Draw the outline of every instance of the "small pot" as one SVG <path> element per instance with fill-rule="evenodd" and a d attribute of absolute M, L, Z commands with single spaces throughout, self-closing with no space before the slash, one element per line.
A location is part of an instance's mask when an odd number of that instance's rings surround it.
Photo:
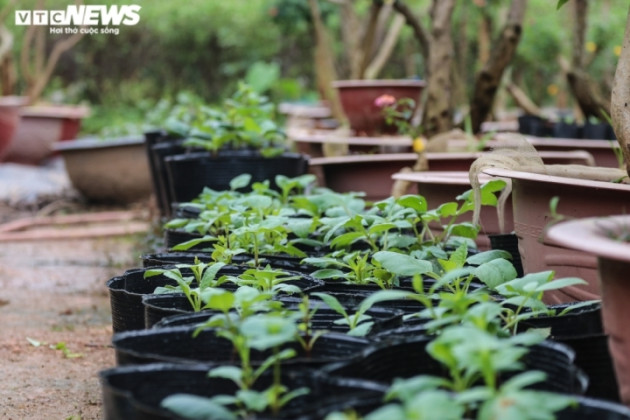
<path fill-rule="evenodd" d="M 150 330 L 130 331 L 115 334 L 112 341 L 115 349 L 118 366 L 159 362 L 184 363 L 188 364 L 203 363 L 239 364 L 239 359 L 230 340 L 217 336 L 215 329 L 205 329 L 193 338 L 196 325 L 177 326 L 160 328 Z M 297 357 L 284 361 L 283 365 L 297 367 L 317 367 L 330 363 L 348 360 L 356 356 L 368 346 L 369 341 L 364 338 L 349 336 L 341 333 L 329 332 L 319 337 L 309 355 L 298 343 L 287 344 L 283 347 L 296 349 Z M 259 365 L 270 355 L 269 351 L 263 352 L 252 350 L 251 357 L 252 364 Z"/>

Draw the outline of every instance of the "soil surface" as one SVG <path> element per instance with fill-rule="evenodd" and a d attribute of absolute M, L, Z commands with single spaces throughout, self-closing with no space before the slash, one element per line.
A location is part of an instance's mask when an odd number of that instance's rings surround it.
<path fill-rule="evenodd" d="M 0 338 L 0 418 L 7 420 L 89 420 L 102 418 L 101 392 L 98 376 L 98 371 L 115 366 L 114 352 L 111 346 L 112 331 L 108 292 L 105 283 L 110 278 L 139 265 L 139 257 L 144 251 L 146 235 L 137 236 L 65 240 L 0 242 L 0 320 L 2 327 Z"/>

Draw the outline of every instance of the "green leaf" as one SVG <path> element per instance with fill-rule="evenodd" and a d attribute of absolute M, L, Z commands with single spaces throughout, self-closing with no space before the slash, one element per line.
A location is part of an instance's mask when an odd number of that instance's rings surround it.
<path fill-rule="evenodd" d="M 407 208 L 411 208 L 418 213 L 423 213 L 427 211 L 427 201 L 423 196 L 419 195 L 405 195 L 396 200 L 396 203 L 402 206 Z"/>
<path fill-rule="evenodd" d="M 512 255 L 508 252 L 504 250 L 488 250 L 472 255 L 467 258 L 466 262 L 471 265 L 480 265 L 499 258 L 507 259 L 511 259 Z"/>
<path fill-rule="evenodd" d="M 502 386 L 502 390 L 507 391 L 516 391 L 537 383 L 542 382 L 546 377 L 545 372 L 532 370 L 518 374 L 506 381 Z"/>
<path fill-rule="evenodd" d="M 292 400 L 301 396 L 309 394 L 310 392 L 309 388 L 303 387 L 292 390 L 281 397 L 280 402 L 280 406 L 282 407 Z"/>
<path fill-rule="evenodd" d="M 499 285 L 516 278 L 517 274 L 516 270 L 511 262 L 502 258 L 500 258 L 485 263 L 475 268 L 473 273 L 476 277 L 490 288 L 494 290 Z"/>
<path fill-rule="evenodd" d="M 350 330 L 347 334 L 351 336 L 362 337 L 366 336 L 370 331 L 374 323 L 370 321 L 368 322 L 364 322 L 355 327 Z"/>
<path fill-rule="evenodd" d="M 452 225 L 449 229 L 449 234 L 454 236 L 458 236 L 462 237 L 475 239 L 478 235 L 480 227 L 468 222 L 463 222 L 458 224 Z"/>
<path fill-rule="evenodd" d="M 362 314 L 369 310 L 373 305 L 379 302 L 395 300 L 402 300 L 415 295 L 413 292 L 401 290 L 381 290 L 373 293 L 362 301 L 359 306 L 357 312 L 358 313 Z"/>
<path fill-rule="evenodd" d="M 390 251 L 380 251 L 373 254 L 373 259 L 379 262 L 385 269 L 394 274 L 404 276 L 411 276 L 417 274 L 423 274 L 431 271 L 433 267 L 429 261 L 421 260 L 415 258 L 408 255 L 398 253 Z"/>
<path fill-rule="evenodd" d="M 340 270 L 336 269 L 321 269 L 316 271 L 312 273 L 311 272 L 311 276 L 317 279 L 330 279 L 343 278 L 347 278 L 347 274 Z"/>
<path fill-rule="evenodd" d="M 388 231 L 397 227 L 395 224 L 391 223 L 379 223 L 371 226 L 368 230 L 368 234 L 370 234 L 370 235 Z"/>
<path fill-rule="evenodd" d="M 457 212 L 458 206 L 456 202 L 448 202 L 439 206 L 436 210 L 438 215 L 443 218 L 454 216 L 458 213 Z"/>
<path fill-rule="evenodd" d="M 217 273 L 227 264 L 220 262 L 218 262 L 213 264 L 206 267 L 202 276 L 201 282 L 199 286 L 203 291 L 206 287 L 210 287 L 215 280 Z"/>
<path fill-rule="evenodd" d="M 183 418 L 202 420 L 236 420 L 237 416 L 220 404 L 208 398 L 186 394 L 175 394 L 167 397 L 161 402 L 161 406 Z"/>
<path fill-rule="evenodd" d="M 231 380 L 240 387 L 242 385 L 242 381 L 243 373 L 242 369 L 236 366 L 220 366 L 210 370 L 208 373 L 208 377 L 213 378 L 222 378 L 226 379 Z"/>
<path fill-rule="evenodd" d="M 565 4 L 570 0 L 558 0 L 557 6 L 557 10 L 558 10 Z"/>
<path fill-rule="evenodd" d="M 338 236 L 329 243 L 332 248 L 345 247 L 350 245 L 357 240 L 365 237 L 364 233 L 360 232 L 348 232 Z"/>
<path fill-rule="evenodd" d="M 406 420 L 408 419 L 404 410 L 399 404 L 387 404 L 373 411 L 364 417 L 364 420 L 381 420 L 385 419 L 390 420 Z M 342 417 L 338 420 L 347 420 L 351 419 L 351 417 Z M 335 420 L 333 417 L 329 418 L 327 416 L 326 420 Z"/>
<path fill-rule="evenodd" d="M 567 278 L 557 279 L 537 287 L 537 291 L 557 290 L 566 287 L 578 285 L 584 285 L 588 283 L 581 278 L 569 277 Z"/>
<path fill-rule="evenodd" d="M 249 410 L 256 412 L 260 412 L 264 411 L 267 407 L 269 403 L 266 393 L 252 390 L 239 390 L 236 395 L 238 400 L 242 402 L 247 408 Z"/>
<path fill-rule="evenodd" d="M 216 238 L 211 236 L 205 236 L 201 238 L 196 238 L 176 245 L 170 249 L 177 251 L 184 251 L 189 249 L 197 245 L 204 243 L 211 243 L 216 242 Z"/>
<path fill-rule="evenodd" d="M 255 377 L 257 378 L 273 365 L 282 361 L 290 359 L 296 356 L 297 352 L 293 349 L 285 349 L 280 352 L 274 355 L 269 356 L 255 371 Z"/>
<path fill-rule="evenodd" d="M 276 316 L 260 314 L 254 317 L 250 317 L 243 321 L 240 327 L 240 332 L 248 341 L 250 347 L 262 351 L 273 348 L 294 340 L 298 331 L 297 326 L 291 319 Z"/>
<path fill-rule="evenodd" d="M 336 312 L 341 315 L 345 318 L 348 318 L 348 314 L 343 306 L 334 296 L 324 293 L 319 292 L 311 293 L 311 295 L 321 299 L 332 309 Z"/>
<path fill-rule="evenodd" d="M 212 291 L 214 292 L 207 298 L 207 302 L 205 306 L 207 308 L 221 311 L 222 312 L 227 312 L 233 307 L 235 300 L 234 294 L 226 290 L 217 289 Z"/>

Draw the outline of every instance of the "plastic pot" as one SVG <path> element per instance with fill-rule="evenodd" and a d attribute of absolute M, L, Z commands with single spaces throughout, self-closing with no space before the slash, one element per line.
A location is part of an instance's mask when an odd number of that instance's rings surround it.
<path fill-rule="evenodd" d="M 230 380 L 219 378 L 208 378 L 207 372 L 214 365 L 189 365 L 149 364 L 150 365 L 120 367 L 101 371 L 99 375 L 103 394 L 104 420 L 137 419 L 148 420 L 181 419 L 159 406 L 164 397 L 177 393 L 185 393 L 208 397 L 219 395 L 233 395 L 237 390 L 235 384 Z M 305 387 L 309 388 L 310 392 L 291 401 L 276 418 L 297 419 L 321 419 L 325 413 L 347 409 L 358 405 L 366 399 L 380 400 L 386 391 L 381 385 L 368 381 L 327 377 L 311 371 L 289 371 L 282 374 L 282 383 L 290 389 Z M 271 385 L 271 375 L 263 375 L 253 387 L 257 390 L 265 389 Z M 270 413 L 255 416 L 258 419 L 271 418 Z"/>
<path fill-rule="evenodd" d="M 255 152 L 247 153 L 236 151 L 223 151 L 216 155 L 206 152 L 199 152 L 170 156 L 165 159 L 170 187 L 171 197 L 174 202 L 189 202 L 198 196 L 205 187 L 215 190 L 228 190 L 230 181 L 237 176 L 248 172 L 252 177 L 251 182 L 261 182 L 269 180 L 272 188 L 277 188 L 274 180 L 276 175 L 284 175 L 288 177 L 294 177 L 305 174 L 308 168 L 308 158 L 304 155 L 293 153 L 285 153 L 276 157 L 266 158 Z"/>
<path fill-rule="evenodd" d="M 143 364 L 157 362 L 188 363 L 204 363 L 239 364 L 239 359 L 230 340 L 217 336 L 215 329 L 206 329 L 200 332 L 198 336 L 192 337 L 197 325 L 181 325 L 148 330 L 130 331 L 114 334 L 112 342 L 115 350 L 117 365 Z M 335 332 L 329 332 L 320 337 L 315 343 L 313 348 L 309 354 L 297 343 L 290 343 L 282 348 L 294 348 L 297 353 L 296 357 L 283 362 L 283 364 L 300 367 L 313 366 L 321 366 L 325 364 L 347 360 L 357 355 L 366 348 L 369 342 L 366 338 L 354 337 Z M 267 351 L 263 352 L 252 350 L 251 356 L 252 364 L 258 365 L 272 353 Z"/>

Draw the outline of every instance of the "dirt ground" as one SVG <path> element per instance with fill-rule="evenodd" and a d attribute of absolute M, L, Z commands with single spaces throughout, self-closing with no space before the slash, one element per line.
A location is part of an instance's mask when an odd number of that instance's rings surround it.
<path fill-rule="evenodd" d="M 0 418 L 7 420 L 90 420 L 102 418 L 101 394 L 98 376 L 98 371 L 114 366 L 114 353 L 110 344 L 112 334 L 108 292 L 104 283 L 110 278 L 138 265 L 147 235 L 141 235 L 86 239 L 0 242 L 0 323 L 2 330 L 0 337 Z"/>

